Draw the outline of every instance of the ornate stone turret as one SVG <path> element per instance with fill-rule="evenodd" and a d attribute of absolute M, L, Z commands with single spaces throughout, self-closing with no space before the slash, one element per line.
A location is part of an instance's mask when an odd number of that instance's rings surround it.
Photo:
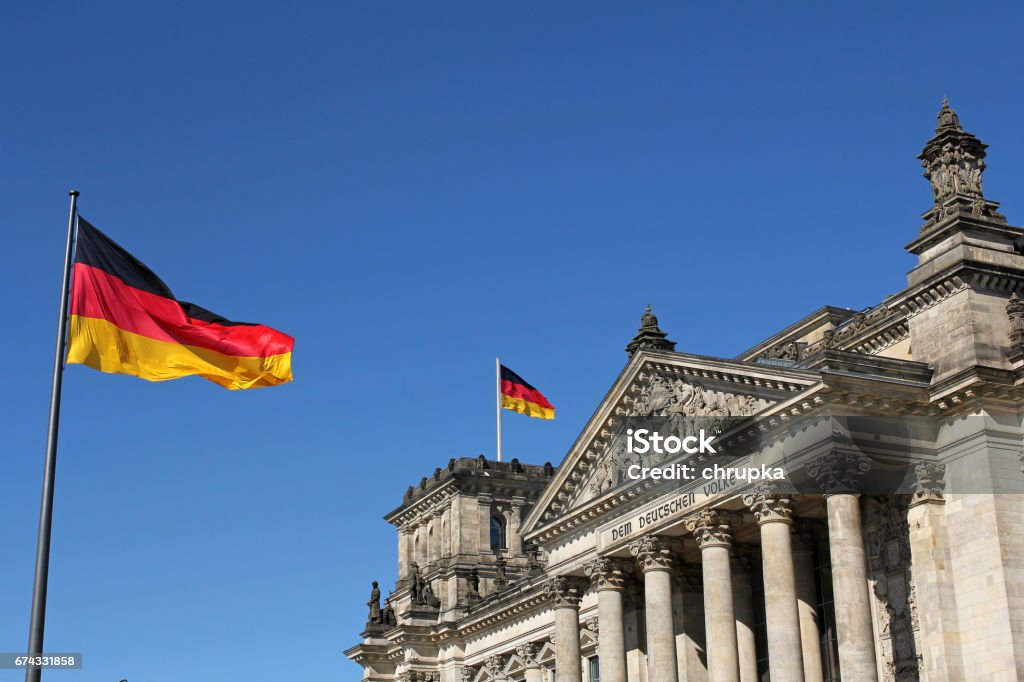
<path fill-rule="evenodd" d="M 997 212 L 998 203 L 985 200 L 982 191 L 982 173 L 986 167 L 985 160 L 987 146 L 972 134 L 964 131 L 956 111 L 951 108 L 945 98 L 938 116 L 936 134 L 926 145 L 919 157 L 925 170 L 924 175 L 931 183 L 933 191 L 934 207 L 922 215 L 926 222 L 922 228 L 922 233 L 945 219 L 962 212 L 1001 223 L 1006 223 L 1005 217 Z"/>
<path fill-rule="evenodd" d="M 667 339 L 667 334 L 659 328 L 657 317 L 653 314 L 649 303 L 641 318 L 641 325 L 636 336 L 626 347 L 627 354 L 631 357 L 640 350 L 675 351 L 676 342 Z"/>

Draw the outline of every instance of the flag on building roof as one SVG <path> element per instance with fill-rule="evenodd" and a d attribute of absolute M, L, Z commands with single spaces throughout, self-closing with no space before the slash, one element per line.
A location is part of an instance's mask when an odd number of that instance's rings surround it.
<path fill-rule="evenodd" d="M 194 304 L 177 300 L 171 290 L 146 266 L 91 224 L 79 217 L 70 308 L 70 329 L 67 362 L 83 364 L 104 372 L 130 374 L 153 382 L 197 375 L 230 389 L 243 389 L 281 384 L 292 380 L 291 360 L 294 338 L 264 325 L 231 321 Z"/>
<path fill-rule="evenodd" d="M 554 419 L 555 409 L 543 394 L 513 371 L 501 364 L 500 369 L 500 380 L 501 402 L 502 407 L 532 417 L 544 419 Z"/>

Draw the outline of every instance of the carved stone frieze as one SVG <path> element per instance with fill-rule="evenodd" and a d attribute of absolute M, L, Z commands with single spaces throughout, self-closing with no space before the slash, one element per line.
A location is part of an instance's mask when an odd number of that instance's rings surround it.
<path fill-rule="evenodd" d="M 786 341 L 773 346 L 758 356 L 756 360 L 783 360 L 793 362 L 797 362 L 803 358 L 807 344 L 795 341 Z"/>
<path fill-rule="evenodd" d="M 675 560 L 673 555 L 670 540 L 659 536 L 649 535 L 633 541 L 629 546 L 630 552 L 637 560 L 644 571 L 671 569 Z"/>
<path fill-rule="evenodd" d="M 672 377 L 654 373 L 635 399 L 630 411 L 633 416 L 653 417 L 666 417 L 679 416 L 688 417 L 703 416 L 708 417 L 749 416 L 757 412 L 764 405 L 756 397 L 749 395 L 727 393 L 710 390 L 699 384 L 679 377 Z"/>

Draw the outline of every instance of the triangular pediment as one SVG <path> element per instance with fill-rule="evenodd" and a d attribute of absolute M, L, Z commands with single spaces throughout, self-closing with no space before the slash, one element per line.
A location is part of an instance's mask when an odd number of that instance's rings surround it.
<path fill-rule="evenodd" d="M 622 439 L 617 437 L 626 423 L 635 418 L 656 418 L 670 420 L 718 419 L 724 420 L 754 417 L 794 398 L 820 382 L 817 372 L 740 361 L 676 353 L 640 352 L 628 363 L 568 453 L 545 492 L 523 524 L 523 534 L 527 535 L 613 492 L 622 482 L 616 479 L 622 470 Z"/>

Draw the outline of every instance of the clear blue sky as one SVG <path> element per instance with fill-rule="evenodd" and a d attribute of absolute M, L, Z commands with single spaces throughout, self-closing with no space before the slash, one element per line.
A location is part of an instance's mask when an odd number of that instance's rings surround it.
<path fill-rule="evenodd" d="M 157 385 L 74 366 L 66 372 L 46 649 L 85 653 L 85 670 L 45 674 L 50 680 L 196 682 L 358 679 L 359 670 L 340 655 L 360 633 L 371 579 L 389 587 L 395 579 L 395 535 L 380 517 L 399 503 L 404 489 L 452 457 L 494 453 L 493 360 L 496 354 L 548 395 L 559 411 L 553 423 L 506 414 L 506 454 L 531 462 L 558 462 L 626 360 L 623 350 L 649 301 L 680 350 L 730 357 L 823 304 L 863 308 L 900 289 L 914 260 L 901 248 L 914 238 L 932 196 L 914 157 L 932 133 L 942 96 L 947 94 L 967 128 L 992 146 L 984 188 L 1015 223 L 1024 222 L 1024 144 L 1020 5 L 917 4 L 511 3 L 182 3 L 152 5 L 12 3 L 4 8 L 0 44 L 4 65 L 0 174 L 5 252 L 2 351 L 5 378 L 0 496 L 0 651 L 22 651 L 26 643 L 50 371 L 68 188 L 81 189 L 81 212 L 152 267 L 179 295 L 232 318 L 264 322 L 296 336 L 294 384 L 235 393 L 195 378 Z"/>

